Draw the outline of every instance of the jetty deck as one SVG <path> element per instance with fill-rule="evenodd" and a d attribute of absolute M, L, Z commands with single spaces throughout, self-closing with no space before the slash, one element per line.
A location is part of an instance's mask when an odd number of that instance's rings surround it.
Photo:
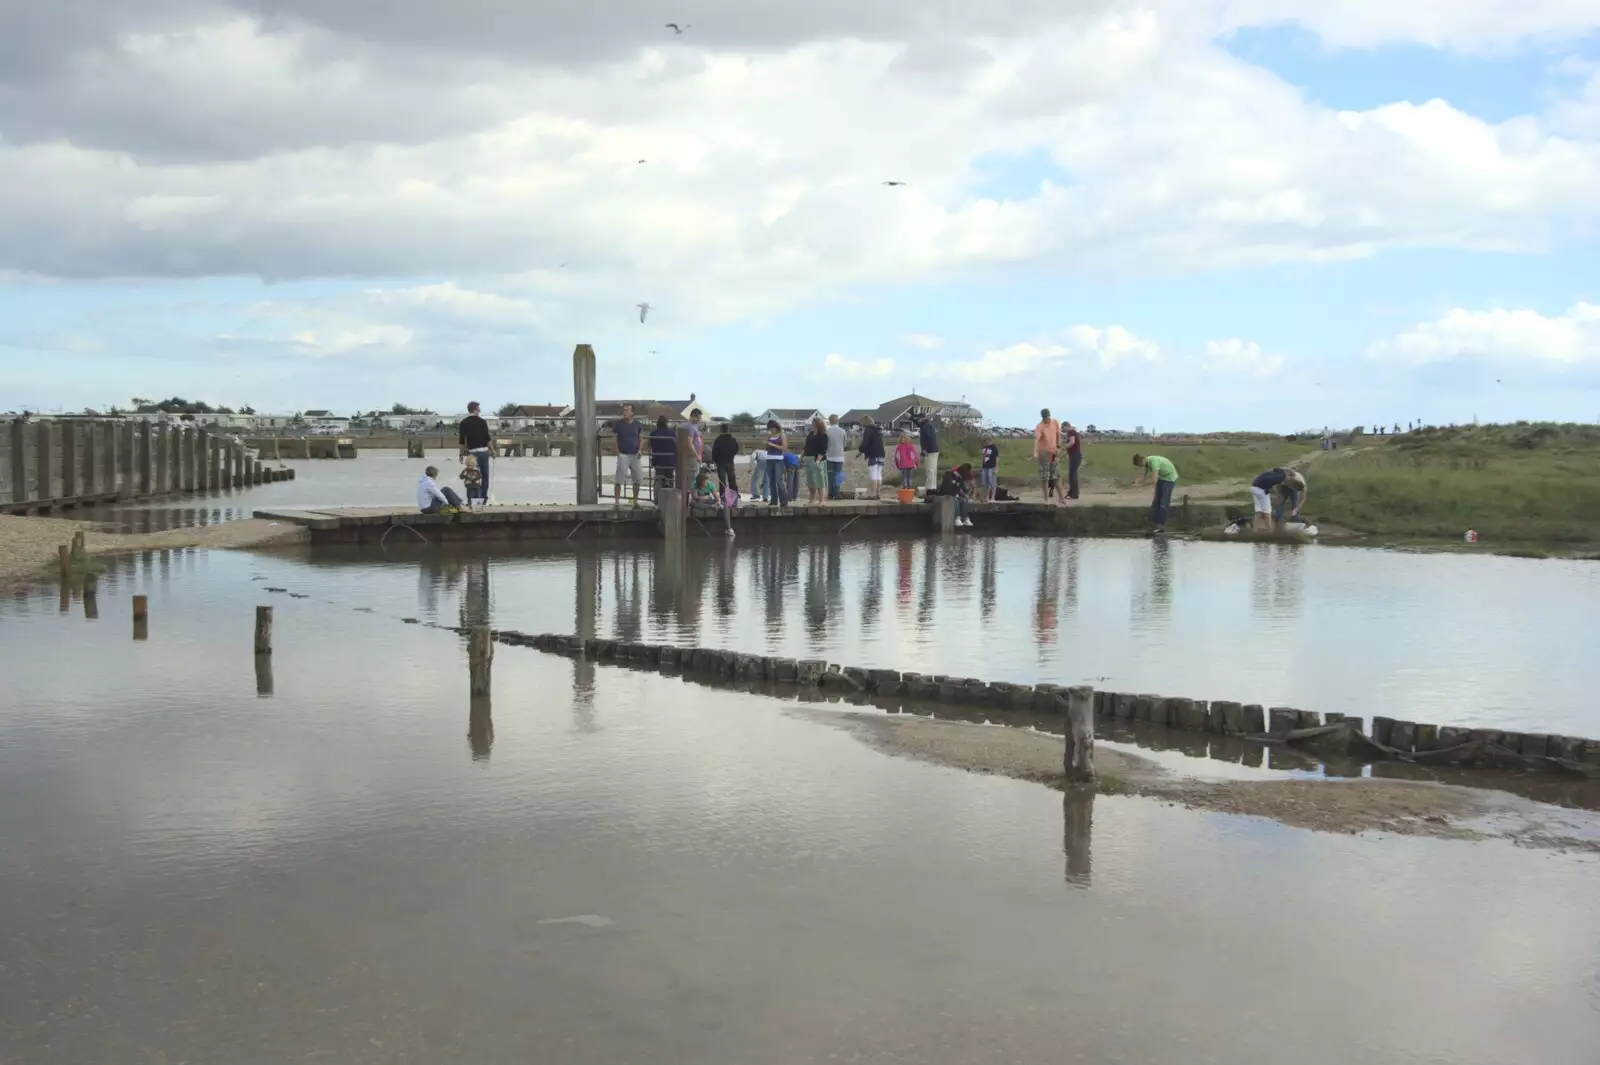
<path fill-rule="evenodd" d="M 459 514 L 422 514 L 410 507 L 255 510 L 254 517 L 301 525 L 310 531 L 313 544 L 377 544 L 399 525 L 415 529 L 431 542 L 549 540 L 662 539 L 661 513 L 655 505 L 620 506 L 604 503 L 493 506 Z M 934 504 L 921 501 L 907 504 L 885 501 L 844 500 L 818 504 L 794 504 L 779 509 L 760 504 L 735 507 L 730 518 L 738 536 L 843 535 L 893 536 L 920 535 L 940 530 Z M 1147 510 L 1144 506 L 1093 504 L 1056 506 L 1037 502 L 999 502 L 973 506 L 974 533 L 1053 533 L 1063 535 L 1128 535 L 1145 530 Z M 1222 505 L 1175 506 L 1169 529 L 1218 528 L 1228 520 Z M 695 538 L 722 537 L 721 518 L 717 511 L 696 509 L 689 516 L 688 535 Z"/>

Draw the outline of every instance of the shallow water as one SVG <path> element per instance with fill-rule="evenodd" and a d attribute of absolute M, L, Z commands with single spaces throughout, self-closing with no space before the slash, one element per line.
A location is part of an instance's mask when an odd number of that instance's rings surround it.
<path fill-rule="evenodd" d="M 446 620 L 518 611 L 572 624 L 547 563 L 330 567 L 220 553 L 175 552 L 118 566 L 101 581 L 96 622 L 45 594 L 0 603 L 8 698 L 0 719 L 0 898 L 0 1061 L 459 1062 L 1039 1061 L 1592 1062 L 1600 1052 L 1596 861 L 1484 843 L 1334 837 L 1108 796 L 1084 812 L 1045 788 L 890 757 L 812 719 L 829 711 L 506 647 L 497 649 L 492 700 L 469 700 L 463 646 L 452 633 L 397 622 L 392 606 Z M 278 607 L 268 696 L 250 651 L 251 608 L 260 600 Z M 690 631 L 659 577 L 640 583 L 639 622 Z M 130 640 L 128 598 L 151 595 L 148 639 Z M 614 573 L 600 558 L 573 572 Z M 268 582 L 311 598 L 263 593 Z"/>

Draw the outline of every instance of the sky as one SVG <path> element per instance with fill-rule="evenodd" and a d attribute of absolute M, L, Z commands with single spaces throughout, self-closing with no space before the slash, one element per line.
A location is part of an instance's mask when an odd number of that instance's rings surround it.
<path fill-rule="evenodd" d="M 0 410 L 72 411 L 171 395 L 274 412 L 570 402 L 573 345 L 595 345 L 601 397 L 699 398 L 713 415 L 778 407 L 865 408 L 909 391 L 975 404 L 992 423 L 1031 426 L 1041 405 L 1081 425 L 1178 431 L 1546 419 L 1600 421 L 1600 5 L 1591 0 L 989 0 L 819 0 L 803 5 L 724 0 L 574 4 L 542 0 L 0 0 Z"/>

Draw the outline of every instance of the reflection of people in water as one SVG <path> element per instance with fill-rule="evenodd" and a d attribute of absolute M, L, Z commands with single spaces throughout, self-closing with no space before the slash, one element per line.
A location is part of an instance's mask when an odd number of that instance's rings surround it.
<path fill-rule="evenodd" d="M 1040 539 L 1038 579 L 1034 613 L 1034 634 L 1036 642 L 1042 649 L 1056 643 L 1060 592 L 1057 561 L 1055 557 L 1055 541 L 1051 539 Z"/>

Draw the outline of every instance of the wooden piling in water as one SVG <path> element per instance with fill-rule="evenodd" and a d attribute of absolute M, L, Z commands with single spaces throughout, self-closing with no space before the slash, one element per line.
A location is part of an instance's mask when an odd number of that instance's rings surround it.
<path fill-rule="evenodd" d="M 97 620 L 99 615 L 98 610 L 97 581 L 94 575 L 90 574 L 85 578 L 83 586 L 84 617 L 89 620 Z"/>
<path fill-rule="evenodd" d="M 1095 780 L 1094 757 L 1094 733 L 1093 688 L 1089 686 L 1075 686 L 1066 690 L 1066 727 L 1063 770 L 1068 782 L 1091 783 Z"/>
<path fill-rule="evenodd" d="M 133 639 L 137 641 L 147 640 L 148 635 L 148 601 L 146 595 L 134 595 L 132 602 Z"/>
<path fill-rule="evenodd" d="M 62 580 L 65 581 L 69 579 L 71 570 L 71 558 L 70 547 L 66 544 L 61 544 L 58 548 L 60 573 Z"/>
<path fill-rule="evenodd" d="M 74 533 L 71 544 L 70 559 L 72 563 L 81 565 L 87 561 L 87 553 L 84 533 L 80 531 Z"/>
<path fill-rule="evenodd" d="M 264 697 L 273 695 L 274 684 L 272 666 L 272 658 L 270 654 L 256 653 L 254 657 L 254 667 L 256 683 L 256 689 L 258 697 Z"/>
<path fill-rule="evenodd" d="M 265 605 L 257 605 L 255 612 L 254 650 L 257 655 L 270 655 L 272 651 L 272 635 L 273 607 Z"/>
<path fill-rule="evenodd" d="M 470 630 L 468 645 L 469 675 L 469 694 L 473 696 L 486 696 L 490 694 L 491 686 L 491 671 L 494 645 L 489 628 L 480 626 Z"/>

